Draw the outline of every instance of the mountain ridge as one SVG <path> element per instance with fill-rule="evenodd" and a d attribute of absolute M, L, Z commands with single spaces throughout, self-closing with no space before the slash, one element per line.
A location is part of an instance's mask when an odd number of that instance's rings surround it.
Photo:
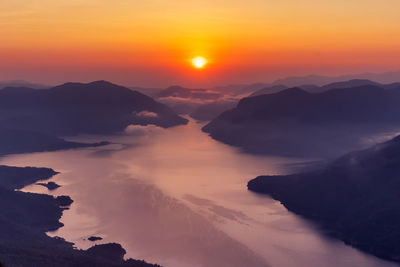
<path fill-rule="evenodd" d="M 323 153 L 335 152 L 331 149 L 341 149 L 334 156 L 345 152 L 346 146 L 350 149 L 357 149 L 357 145 L 363 140 L 358 140 L 359 136 L 373 134 L 380 134 L 400 126 L 400 108 L 398 104 L 400 100 L 400 90 L 394 89 L 389 90 L 372 85 L 366 85 L 357 87 L 338 89 L 331 89 L 324 92 L 314 93 L 298 88 L 290 88 L 276 93 L 249 97 L 241 99 L 236 107 L 221 114 L 209 123 L 203 127 L 203 131 L 209 133 L 211 137 L 225 143 L 240 147 L 249 152 L 260 153 L 283 153 L 283 155 L 295 155 L 305 150 L 313 156 L 317 156 Z M 328 146 L 329 141 L 336 144 L 332 147 Z"/>
<path fill-rule="evenodd" d="M 367 149 L 349 153 L 333 161 L 325 167 L 317 170 L 282 176 L 260 176 L 248 182 L 248 190 L 269 195 L 280 202 L 289 210 L 316 222 L 331 234 L 349 244 L 379 257 L 400 262 L 400 230 L 398 226 L 400 222 L 400 200 L 398 192 L 400 185 L 400 135 L 389 141 L 375 145 Z"/>

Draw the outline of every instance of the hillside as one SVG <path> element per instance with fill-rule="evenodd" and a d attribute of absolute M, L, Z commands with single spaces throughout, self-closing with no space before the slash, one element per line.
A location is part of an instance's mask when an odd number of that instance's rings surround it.
<path fill-rule="evenodd" d="M 163 127 L 169 127 L 186 123 L 186 120 L 178 116 L 170 109 L 164 105 L 141 93 L 104 81 L 98 81 L 87 84 L 75 83 L 68 83 L 48 89 L 41 90 L 27 89 L 29 88 L 11 90 L 13 89 L 0 90 L 0 122 L 4 128 L 34 131 L 58 136 L 63 135 L 72 135 L 84 133 L 89 134 L 104 134 L 122 131 L 130 124 L 153 124 Z M 150 112 L 155 116 L 146 116 Z"/>
<path fill-rule="evenodd" d="M 400 197 L 398 193 L 400 188 L 400 135 L 388 142 L 376 145 L 368 149 L 348 154 L 336 160 L 321 170 L 284 176 L 261 176 L 248 182 L 249 190 L 270 195 L 275 199 L 280 201 L 287 209 L 317 222 L 332 234 L 349 244 L 367 252 L 386 259 L 400 261 Z"/>
<path fill-rule="evenodd" d="M 400 89 L 394 89 L 389 90 L 376 86 L 369 85 L 359 87 L 329 90 L 321 93 L 311 93 L 299 88 L 290 88 L 277 93 L 257 96 L 242 99 L 235 108 L 223 113 L 205 126 L 203 130 L 219 141 L 241 147 L 250 152 L 291 155 L 334 156 L 349 150 L 360 148 L 362 138 L 382 134 L 400 127 Z"/>

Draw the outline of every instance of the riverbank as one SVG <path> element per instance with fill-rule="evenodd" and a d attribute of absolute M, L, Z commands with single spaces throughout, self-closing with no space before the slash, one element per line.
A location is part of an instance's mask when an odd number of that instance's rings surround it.
<path fill-rule="evenodd" d="M 57 174 L 54 170 L 48 168 L 18 167 L 0 166 L 0 261 L 8 267 L 21 266 L 38 266 L 45 267 L 56 266 L 60 267 L 75 266 L 117 267 L 121 266 L 142 267 L 159 266 L 131 259 L 124 261 L 125 250 L 118 244 L 110 244 L 98 245 L 86 250 L 78 250 L 73 248 L 73 244 L 59 238 L 51 238 L 45 234 L 49 231 L 53 231 L 63 226 L 59 221 L 64 210 L 68 208 L 73 201 L 69 196 L 54 197 L 49 195 L 21 192 L 16 190 L 39 181 L 46 180 Z"/>
<path fill-rule="evenodd" d="M 290 211 L 303 216 L 316 222 L 334 236 L 348 244 L 368 253 L 387 260 L 400 262 L 400 198 L 398 192 L 400 185 L 400 136 L 388 141 L 364 150 L 353 152 L 339 158 L 321 170 L 281 176 L 260 176 L 248 182 L 248 189 L 255 192 L 267 194 L 279 201 Z"/>

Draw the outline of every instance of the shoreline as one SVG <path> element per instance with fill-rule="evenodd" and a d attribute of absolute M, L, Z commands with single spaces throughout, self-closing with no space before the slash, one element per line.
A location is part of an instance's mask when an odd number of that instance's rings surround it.
<path fill-rule="evenodd" d="M 95 245 L 86 250 L 74 249 L 73 244 L 59 237 L 50 237 L 45 232 L 57 230 L 64 225 L 59 221 L 64 211 L 68 209 L 73 201 L 69 196 L 62 196 L 54 197 L 50 195 L 23 192 L 18 190 L 26 186 L 33 184 L 39 181 L 46 181 L 59 173 L 49 168 L 21 167 L 15 167 L 0 165 L 0 208 L 1 217 L 8 220 L 0 219 L 0 256 L 2 263 L 9 267 L 16 266 L 29 266 L 34 263 L 44 267 L 51 266 L 70 266 L 76 264 L 95 264 L 95 266 L 133 266 L 160 266 L 147 263 L 141 260 L 128 259 L 124 260 L 125 251 L 120 244 L 112 243 Z"/>

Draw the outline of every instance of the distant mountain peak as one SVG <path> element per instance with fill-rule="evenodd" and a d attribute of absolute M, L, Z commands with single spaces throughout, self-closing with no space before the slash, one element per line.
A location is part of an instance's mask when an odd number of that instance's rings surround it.
<path fill-rule="evenodd" d="M 323 88 L 328 89 L 336 89 L 347 88 L 363 86 L 369 85 L 380 86 L 380 84 L 376 82 L 366 79 L 350 79 L 352 80 L 337 82 L 331 83 L 324 86 L 323 87 Z"/>
<path fill-rule="evenodd" d="M 95 81 L 88 83 L 88 85 L 97 86 L 116 86 L 121 87 L 117 85 L 105 80 L 97 80 L 99 81 Z"/>
<path fill-rule="evenodd" d="M 94 81 L 89 83 L 69 82 L 52 88 L 51 90 L 54 91 L 62 91 L 66 93 L 69 92 L 75 92 L 75 93 L 79 92 L 84 93 L 82 92 L 90 93 L 105 94 L 112 93 L 109 91 L 116 91 L 116 90 L 127 93 L 128 94 L 142 94 L 138 92 L 133 91 L 128 88 L 114 84 L 110 82 L 104 80 L 100 80 L 98 81 Z"/>
<path fill-rule="evenodd" d="M 56 87 L 76 86 L 116 86 L 121 87 L 117 85 L 105 80 L 97 80 L 99 81 L 88 82 L 90 83 L 72 82 L 67 82 Z"/>
<path fill-rule="evenodd" d="M 279 92 L 275 93 L 275 95 L 306 95 L 310 94 L 310 93 L 301 88 L 297 87 L 293 87 L 291 88 L 285 89 Z"/>

